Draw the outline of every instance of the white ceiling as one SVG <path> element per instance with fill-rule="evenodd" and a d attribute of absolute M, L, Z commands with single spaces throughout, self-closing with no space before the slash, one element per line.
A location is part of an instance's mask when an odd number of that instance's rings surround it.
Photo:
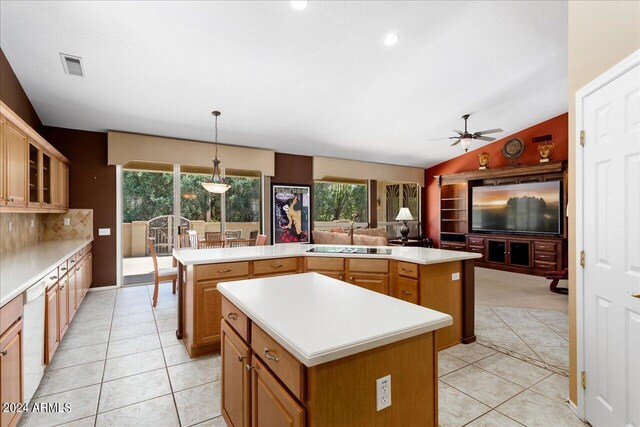
<path fill-rule="evenodd" d="M 445 137 L 462 126 L 461 114 L 472 113 L 468 126 L 473 131 L 503 127 L 502 137 L 567 111 L 567 2 L 536 1 L 454 2 L 311 1 L 304 12 L 293 10 L 287 2 L 16 2 L 3 0 L 0 4 L 0 44 L 42 121 L 47 125 L 97 131 L 116 130 L 209 141 L 213 141 L 211 110 L 221 110 L 219 141 L 229 144 L 267 148 L 283 152 L 337 157 L 426 167 L 459 155 L 463 150 L 444 141 L 430 142 L 430 138 Z M 65 75 L 59 52 L 83 57 L 86 74 L 85 78 Z M 393 47 L 383 45 L 383 37 L 390 31 L 399 33 L 400 41 Z"/>

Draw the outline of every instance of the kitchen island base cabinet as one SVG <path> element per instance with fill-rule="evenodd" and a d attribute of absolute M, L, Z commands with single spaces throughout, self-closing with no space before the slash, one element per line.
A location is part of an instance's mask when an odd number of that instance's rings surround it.
<path fill-rule="evenodd" d="M 222 411 L 227 424 L 237 427 L 248 427 L 250 423 L 250 388 L 251 370 L 245 367 L 251 366 L 251 353 L 249 347 L 227 322 L 223 320 L 221 329 L 222 337 L 221 341 L 222 345 L 221 352 L 223 362 L 222 369 Z"/>
<path fill-rule="evenodd" d="M 23 348 L 22 328 L 23 304 L 23 298 L 21 294 L 0 309 L 0 403 L 21 403 L 23 399 Z M 11 409 L 8 411 L 0 411 L 0 427 L 13 427 L 17 425 L 22 413 Z"/>
<path fill-rule="evenodd" d="M 280 426 L 301 427 L 305 426 L 305 410 L 287 391 L 260 361 L 256 360 L 254 365 L 251 368 L 252 373 L 251 381 L 252 427 L 265 426 Z"/>

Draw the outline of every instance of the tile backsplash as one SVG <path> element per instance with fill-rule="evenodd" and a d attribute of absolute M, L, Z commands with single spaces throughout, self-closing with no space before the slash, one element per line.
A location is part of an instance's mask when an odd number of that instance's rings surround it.
<path fill-rule="evenodd" d="M 44 240 L 67 240 L 91 238 L 93 234 L 93 210 L 89 209 L 69 209 L 67 213 L 55 214 L 46 214 L 44 217 Z M 70 219 L 70 225 L 64 225 L 64 218 Z"/>
<path fill-rule="evenodd" d="M 93 209 L 69 209 L 67 213 L 50 213 L 0 213 L 0 254 L 8 253 L 45 240 L 66 240 L 92 238 L 93 232 Z M 64 218 L 69 218 L 70 225 L 64 225 Z"/>

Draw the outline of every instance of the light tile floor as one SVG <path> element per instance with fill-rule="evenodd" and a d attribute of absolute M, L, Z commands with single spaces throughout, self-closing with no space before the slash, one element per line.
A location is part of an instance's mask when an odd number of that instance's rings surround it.
<path fill-rule="evenodd" d="M 153 289 L 149 286 L 128 287 L 117 291 L 95 291 L 88 294 L 47 370 L 34 399 L 39 402 L 70 403 L 70 411 L 57 413 L 31 413 L 24 415 L 19 426 L 193 426 L 226 426 L 220 414 L 220 356 L 211 356 L 191 360 L 181 342 L 175 339 L 176 299 L 169 284 L 162 284 L 157 309 L 151 309 L 150 296 Z M 565 402 L 568 392 L 568 378 L 513 353 L 516 358 L 485 345 L 475 344 L 459 345 L 439 353 L 439 417 L 441 426 L 582 426 Z M 513 316 L 536 332 L 522 333 L 521 341 L 532 351 L 537 347 L 527 342 L 542 342 L 551 335 L 539 331 L 525 320 L 536 313 L 480 308 L 478 331 L 492 330 L 491 324 L 502 330 L 505 316 Z M 539 312 L 536 319 L 552 319 L 552 314 Z"/>

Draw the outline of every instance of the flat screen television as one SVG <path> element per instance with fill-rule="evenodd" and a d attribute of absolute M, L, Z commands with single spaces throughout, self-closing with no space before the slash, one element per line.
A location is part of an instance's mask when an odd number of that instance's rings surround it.
<path fill-rule="evenodd" d="M 562 192 L 561 181 L 542 182 L 472 187 L 472 232 L 497 232 L 531 234 L 544 234 L 555 235 L 561 233 L 562 203 Z"/>

